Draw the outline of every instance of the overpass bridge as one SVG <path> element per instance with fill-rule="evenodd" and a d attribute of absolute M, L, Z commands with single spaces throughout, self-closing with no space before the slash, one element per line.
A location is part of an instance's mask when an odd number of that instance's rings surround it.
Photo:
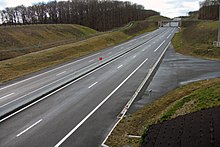
<path fill-rule="evenodd" d="M 162 20 L 164 21 L 159 21 L 158 24 L 159 27 L 181 27 L 182 25 L 182 21 L 180 20 Z"/>

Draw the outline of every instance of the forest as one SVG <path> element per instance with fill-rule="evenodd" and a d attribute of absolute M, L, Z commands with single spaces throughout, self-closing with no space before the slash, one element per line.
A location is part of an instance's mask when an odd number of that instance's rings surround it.
<path fill-rule="evenodd" d="M 200 2 L 199 18 L 199 19 L 206 20 L 218 20 L 219 10 L 219 3 L 218 1 L 220 0 L 207 0 Z"/>
<path fill-rule="evenodd" d="M 39 24 L 77 24 L 86 26 L 94 29 L 100 31 L 104 31 L 112 29 L 116 27 L 119 27 L 128 23 L 128 22 L 142 20 L 146 19 L 148 17 L 159 14 L 158 12 L 151 10 L 145 10 L 142 5 L 134 4 L 130 2 L 126 2 L 111 0 L 71 0 L 67 1 L 51 1 L 47 3 L 38 3 L 31 6 L 26 7 L 22 5 L 21 6 L 6 8 L 0 11 L 0 19 L 1 24 L 6 26 L 9 25 L 16 25 Z"/>

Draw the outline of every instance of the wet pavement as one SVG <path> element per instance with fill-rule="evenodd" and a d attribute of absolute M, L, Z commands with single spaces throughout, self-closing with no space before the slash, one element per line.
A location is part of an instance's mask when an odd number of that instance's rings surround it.
<path fill-rule="evenodd" d="M 140 98 L 136 99 L 136 100 L 131 107 L 128 113 L 130 113 L 134 112 L 150 102 L 154 101 L 164 95 L 168 92 L 176 88 L 189 83 L 193 82 L 207 79 L 220 77 L 220 61 L 209 60 L 196 58 L 188 56 L 185 56 L 175 52 L 172 45 L 171 45 L 166 53 L 166 54 L 161 64 L 152 81 L 146 90 L 144 95 Z"/>

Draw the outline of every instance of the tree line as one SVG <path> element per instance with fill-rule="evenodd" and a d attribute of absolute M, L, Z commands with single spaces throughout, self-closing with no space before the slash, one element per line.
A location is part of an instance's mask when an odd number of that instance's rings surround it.
<path fill-rule="evenodd" d="M 28 7 L 22 5 L 16 7 L 6 8 L 0 11 L 0 16 L 2 24 L 6 25 L 29 24 L 78 24 L 90 27 L 99 31 L 105 31 L 117 27 L 119 27 L 131 21 L 143 20 L 150 16 L 157 15 L 160 13 L 150 10 L 145 10 L 142 5 L 134 4 L 130 2 L 126 2 L 111 0 L 70 0 L 68 1 L 51 1 L 47 3 L 41 2 L 43 3 L 38 3 Z"/>
<path fill-rule="evenodd" d="M 206 0 L 202 2 L 200 2 L 199 17 L 199 19 L 206 20 L 218 20 L 219 10 L 218 0 Z"/>

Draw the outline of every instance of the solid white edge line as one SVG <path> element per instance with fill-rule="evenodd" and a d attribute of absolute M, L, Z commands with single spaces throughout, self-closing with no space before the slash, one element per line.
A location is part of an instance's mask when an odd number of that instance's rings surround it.
<path fill-rule="evenodd" d="M 165 43 L 165 39 L 154 51 L 155 52 Z"/>
<path fill-rule="evenodd" d="M 96 54 L 83 58 L 70 63 L 64 65 L 53 69 L 37 75 L 23 80 L 7 86 L 0 88 L 0 91 L 7 88 L 11 87 L 24 82 L 38 77 L 54 71 L 58 69 L 60 69 L 64 67 L 68 66 L 72 64 L 74 64 L 81 61 L 86 59 L 97 55 L 101 53 L 96 53 Z"/>
<path fill-rule="evenodd" d="M 118 86 L 113 91 L 94 109 L 76 126 L 62 139 L 53 147 L 58 147 L 67 139 L 81 126 L 84 122 L 98 110 L 111 96 L 125 83 L 138 69 L 148 60 L 148 58 L 144 60 L 131 74 Z"/>
<path fill-rule="evenodd" d="M 112 61 L 101 67 L 100 67 L 93 71 L 87 74 L 72 82 L 58 89 L 42 98 L 34 102 L 19 110 L 15 112 L 0 120 L 0 123 L 6 120 L 19 113 L 38 103 L 50 96 L 56 93 L 72 84 L 91 74 L 96 71 L 103 67 L 104 67 L 111 63 L 115 61 L 114 59 L 113 61 Z M 155 39 L 153 38 L 152 38 L 145 43 L 143 45 Z M 94 54 L 93 56 L 99 54 L 101 53 L 96 53 L 98 54 Z M 122 58 L 125 54 L 121 56 Z"/>
<path fill-rule="evenodd" d="M 72 64 L 74 64 L 81 61 L 86 59 L 97 55 L 101 53 L 100 52 L 89 56 L 75 61 L 64 65 L 53 69 L 37 75 L 23 80 L 7 86 L 0 88 L 0 91 L 9 87 L 11 87 L 20 83 L 33 79 L 46 74 L 54 71 L 61 68 L 68 66 Z M 117 48 L 123 45 L 128 44 L 126 43 L 128 42 L 124 43 L 120 45 L 113 47 L 116 48 Z M 153 38 L 148 41 L 149 42 L 151 40 L 153 40 Z M 147 36 L 150 34 L 145 35 Z"/>
<path fill-rule="evenodd" d="M 70 85 L 71 85 L 76 82 L 91 74 L 104 67 L 110 64 L 115 61 L 117 60 L 113 60 L 108 63 L 98 68 L 83 76 L 72 82 L 71 82 L 68 84 L 56 90 L 40 99 L 30 104 L 19 110 L 15 112 L 0 120 L 0 123 L 6 120 L 19 113 L 38 103 L 50 96 L 56 93 L 69 86 Z M 125 53 L 124 55 L 120 56 L 122 57 L 126 55 Z"/>
<path fill-rule="evenodd" d="M 88 87 L 89 89 L 96 85 L 98 82 L 95 82 L 95 83 Z"/>
<path fill-rule="evenodd" d="M 1 100 L 10 96 L 14 94 L 15 93 L 11 93 L 9 94 L 4 96 L 0 98 L 0 100 Z"/>
<path fill-rule="evenodd" d="M 151 74 L 156 67 L 159 62 L 159 59 L 154 65 L 152 69 L 149 74 L 148 74 L 144 80 L 140 85 L 134 94 L 125 106 L 123 110 L 121 111 L 122 113 L 122 115 L 115 124 L 110 131 L 106 137 L 103 141 L 101 145 L 101 147 L 109 147 L 109 146 L 105 144 L 107 140 L 113 131 L 119 123 L 123 118 L 125 115 L 127 111 L 130 107 L 136 98 L 139 92 L 144 85 L 144 84 Z M 159 58 L 160 59 L 161 59 L 167 50 L 171 43 L 172 42 L 169 42 L 165 49 Z"/>
<path fill-rule="evenodd" d="M 71 73 L 70 75 L 68 75 L 62 78 L 52 82 L 52 83 L 45 85 L 42 87 L 33 91 L 18 98 L 11 101 L 0 106 L 0 108 L 2 108 L 10 104 L 23 98 L 35 92 L 48 86 L 61 80 L 65 78 L 70 76 L 71 75 L 72 75 Z M 149 40 L 145 43 L 141 45 L 143 45 L 151 41 L 152 40 L 156 39 L 154 38 L 153 38 Z M 95 55 L 96 55 L 101 53 L 96 53 L 98 54 L 95 54 L 91 56 L 88 57 L 91 57 Z M 74 62 L 79 62 L 80 60 L 76 61 Z M 87 56 L 85 59 L 88 58 Z M 64 64 L 63 68 L 65 66 Z M 83 60 L 82 58 L 81 60 Z"/>
<path fill-rule="evenodd" d="M 18 134 L 15 136 L 17 137 L 21 136 L 23 134 L 38 124 L 43 120 L 41 119 L 29 127 Z"/>

